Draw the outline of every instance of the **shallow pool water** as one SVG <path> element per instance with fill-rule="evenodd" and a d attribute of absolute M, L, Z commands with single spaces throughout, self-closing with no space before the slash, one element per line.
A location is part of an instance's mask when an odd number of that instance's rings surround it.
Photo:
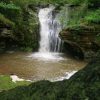
<path fill-rule="evenodd" d="M 71 73 L 71 72 L 73 73 L 83 68 L 87 63 L 83 61 L 72 59 L 74 58 L 64 56 L 63 54 L 53 54 L 53 60 L 51 56 L 48 60 L 48 55 L 46 59 L 44 56 L 43 58 L 39 55 L 41 54 L 36 53 L 32 53 L 16 52 L 10 52 L 12 53 L 1 54 L 0 57 L 0 74 L 7 75 L 11 75 L 13 74 L 18 76 L 18 77 L 34 81 L 43 80 L 59 80 L 63 78 L 66 78 L 68 73 L 72 74 Z"/>

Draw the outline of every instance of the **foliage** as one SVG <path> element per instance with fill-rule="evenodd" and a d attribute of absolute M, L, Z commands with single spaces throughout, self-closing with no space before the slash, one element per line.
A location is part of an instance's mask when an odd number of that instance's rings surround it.
<path fill-rule="evenodd" d="M 93 5 L 95 4 L 93 3 L 97 4 L 99 2 L 95 3 L 97 2 L 92 2 L 92 0 L 86 0 L 82 2 L 79 0 L 80 1 L 79 5 L 74 6 L 70 7 L 67 6 L 66 8 L 66 6 L 62 8 L 63 13 L 62 14 L 61 18 L 60 18 L 62 25 L 63 23 L 63 28 L 75 26 L 86 26 L 84 25 L 88 26 L 87 25 L 99 24 L 100 22 L 100 8 L 95 7 L 89 8 L 90 4 Z M 67 7 L 67 11 L 66 9 Z"/>
<path fill-rule="evenodd" d="M 12 2 L 17 5 L 24 6 L 28 4 L 32 3 L 36 5 L 42 4 L 40 5 L 51 4 L 66 4 L 64 3 L 68 4 L 67 3 L 71 4 L 75 4 L 76 5 L 81 3 L 85 1 L 81 0 L 11 0 L 13 1 L 9 0 L 2 0 L 0 1 L 8 3 Z M 86 0 L 86 1 L 87 1 L 88 0 Z"/>
<path fill-rule="evenodd" d="M 8 4 L 1 2 L 0 5 L 0 13 L 4 14 L 7 18 L 15 22 L 19 21 L 17 20 L 21 18 L 18 17 L 21 17 L 21 8 L 12 3 Z"/>
<path fill-rule="evenodd" d="M 88 7 L 86 2 L 83 3 L 79 6 L 71 9 L 71 11 L 69 13 L 69 17 L 68 26 L 75 26 L 84 24 L 83 20 L 85 15 L 87 11 L 87 7 Z"/>
<path fill-rule="evenodd" d="M 42 5 L 45 4 L 43 5 L 48 4 L 68 4 L 79 5 L 85 2 L 90 5 L 92 6 L 98 4 L 100 4 L 100 1 L 98 0 L 1 0 L 1 2 L 9 3 L 13 3 L 22 7 L 23 6 L 27 5 L 32 3 L 36 5 L 40 4 Z"/>
<path fill-rule="evenodd" d="M 14 22 L 13 22 L 7 18 L 6 19 L 4 15 L 0 13 L 0 24 L 5 25 L 7 25 L 13 27 L 14 26 Z"/>
<path fill-rule="evenodd" d="M 96 10 L 89 11 L 85 17 L 85 20 L 89 22 L 90 23 L 95 23 L 99 24 L 100 22 L 100 9 L 96 9 Z"/>
<path fill-rule="evenodd" d="M 7 9 L 18 9 L 19 10 L 21 8 L 16 6 L 12 3 L 7 4 L 2 2 L 1 2 L 0 5 L 0 7 Z"/>

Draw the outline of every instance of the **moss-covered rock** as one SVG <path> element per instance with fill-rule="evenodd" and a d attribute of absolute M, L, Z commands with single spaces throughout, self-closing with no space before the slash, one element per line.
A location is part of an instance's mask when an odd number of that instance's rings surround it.
<path fill-rule="evenodd" d="M 17 50 L 15 49 L 19 50 L 30 51 L 34 51 L 38 49 L 39 32 L 39 23 L 37 13 L 38 12 L 33 9 L 30 9 L 28 5 L 21 7 L 12 3 L 13 2 L 8 3 L 8 4 L 1 2 L 0 5 L 0 39 L 1 37 L 0 42 L 0 48 L 2 48 L 1 52 L 2 51 L 5 51 L 10 49 L 11 50 Z"/>
<path fill-rule="evenodd" d="M 61 34 L 60 32 L 60 37 L 63 38 L 61 39 L 65 41 L 65 48 L 69 51 L 75 56 L 79 56 L 78 57 L 82 55 L 84 55 L 84 58 L 90 58 L 94 56 L 92 55 L 96 55 L 95 54 L 100 48 L 99 42 L 100 44 L 100 42 L 97 41 L 96 37 L 99 33 L 100 31 L 98 27 L 95 27 L 95 25 L 93 26 L 76 26 L 70 27 L 66 29 L 62 30 Z M 78 53 L 79 51 L 83 53 L 83 54 Z M 76 48 L 78 49 L 75 49 Z"/>
<path fill-rule="evenodd" d="M 23 19 L 19 25 L 17 26 L 16 27 L 15 31 L 16 35 L 19 45 L 19 47 L 23 48 L 23 50 L 29 48 L 33 50 L 31 51 L 34 51 L 38 49 L 39 37 L 39 22 L 37 13 L 38 12 L 34 9 L 27 8 L 30 6 L 26 6 L 28 7 L 23 8 Z"/>

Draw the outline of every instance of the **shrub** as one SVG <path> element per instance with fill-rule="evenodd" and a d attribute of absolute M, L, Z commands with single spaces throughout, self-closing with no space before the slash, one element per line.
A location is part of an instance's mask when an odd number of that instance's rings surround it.
<path fill-rule="evenodd" d="M 90 23 L 100 23 L 100 9 L 96 9 L 98 10 L 90 11 L 89 11 L 85 17 L 85 20 L 89 22 Z"/>
<path fill-rule="evenodd" d="M 8 18 L 13 21 L 14 21 L 16 20 L 16 22 L 18 21 L 16 19 L 17 19 L 20 17 L 21 13 L 21 8 L 17 6 L 12 3 L 8 4 L 1 2 L 0 5 L 0 12 L 6 16 Z"/>

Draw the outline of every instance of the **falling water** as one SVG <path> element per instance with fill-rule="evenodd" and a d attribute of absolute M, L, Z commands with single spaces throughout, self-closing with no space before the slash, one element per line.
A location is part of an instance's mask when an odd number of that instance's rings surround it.
<path fill-rule="evenodd" d="M 59 37 L 59 33 L 61 30 L 61 26 L 59 20 L 57 20 L 57 18 L 54 13 L 54 11 L 55 7 L 53 6 L 46 8 L 42 8 L 40 9 L 38 14 L 40 25 L 40 45 L 39 50 L 38 52 L 31 55 L 30 56 L 30 57 L 34 57 L 38 59 L 42 58 L 42 60 L 58 60 L 56 61 L 63 59 L 61 56 L 60 52 L 59 54 L 61 47 L 61 39 Z"/>
<path fill-rule="evenodd" d="M 39 52 L 45 53 L 56 52 L 60 52 L 61 40 L 59 37 L 59 33 L 61 30 L 61 26 L 59 22 L 55 17 L 53 14 L 53 10 L 56 8 L 52 6 L 53 7 L 43 8 L 39 10 L 38 18 L 39 16 L 40 26 L 40 37 L 41 37 L 40 41 L 40 45 Z"/>

